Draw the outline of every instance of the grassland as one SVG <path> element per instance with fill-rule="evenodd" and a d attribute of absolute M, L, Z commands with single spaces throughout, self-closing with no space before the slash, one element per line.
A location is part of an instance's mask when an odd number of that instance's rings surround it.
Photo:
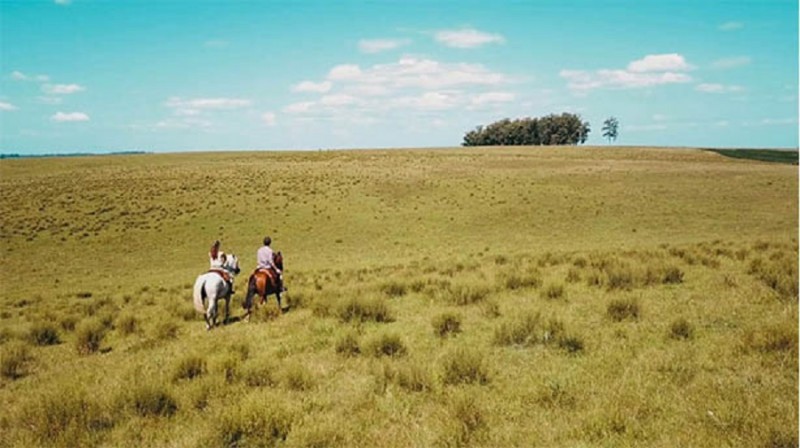
<path fill-rule="evenodd" d="M 758 446 L 797 446 L 798 413 L 797 252 L 797 167 L 731 159 L 699 150 L 612 148 L 483 148 L 479 149 L 146 155 L 0 161 L 0 226 L 2 285 L 0 292 L 0 445 L 7 446 Z M 206 268 L 206 251 L 214 238 L 244 259 L 243 272 L 254 268 L 255 251 L 265 233 L 285 255 L 289 311 L 279 316 L 272 299 L 249 323 L 235 322 L 208 333 L 190 303 L 192 281 Z"/>

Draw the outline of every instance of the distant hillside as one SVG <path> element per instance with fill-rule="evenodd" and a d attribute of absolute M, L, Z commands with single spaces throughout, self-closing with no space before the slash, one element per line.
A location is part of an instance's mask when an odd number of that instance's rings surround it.
<path fill-rule="evenodd" d="M 763 161 L 798 165 L 798 150 L 777 150 L 755 149 L 716 149 L 704 148 L 706 150 L 718 153 L 724 156 L 735 158 L 748 159 Z"/>
<path fill-rule="evenodd" d="M 112 155 L 128 155 L 147 154 L 147 151 L 117 151 L 119 152 L 99 153 L 67 153 L 61 154 L 57 153 L 47 154 L 36 154 L 30 155 L 14 153 L 8 154 L 0 154 L 0 159 L 32 158 L 61 157 L 80 157 L 89 156 Z"/>

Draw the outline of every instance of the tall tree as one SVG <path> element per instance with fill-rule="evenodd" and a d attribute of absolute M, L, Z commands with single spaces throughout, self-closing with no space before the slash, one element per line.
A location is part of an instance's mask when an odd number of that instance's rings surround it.
<path fill-rule="evenodd" d="M 603 124 L 602 131 L 602 136 L 607 139 L 608 139 L 609 143 L 616 140 L 618 136 L 618 131 L 619 123 L 617 119 L 613 116 L 606 119 Z"/>

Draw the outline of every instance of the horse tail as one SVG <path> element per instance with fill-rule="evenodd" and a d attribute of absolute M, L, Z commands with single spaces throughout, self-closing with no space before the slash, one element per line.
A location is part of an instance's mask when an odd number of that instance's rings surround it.
<path fill-rule="evenodd" d="M 197 278 L 194 286 L 193 295 L 193 301 L 195 309 L 199 312 L 205 314 L 206 311 L 204 305 L 205 301 L 207 298 L 207 294 L 205 290 L 205 286 L 206 282 L 203 275 Z"/>
<path fill-rule="evenodd" d="M 256 277 L 253 273 L 249 278 L 247 292 L 245 300 L 243 303 L 243 307 L 248 311 L 252 306 L 252 298 L 257 292 Z"/>

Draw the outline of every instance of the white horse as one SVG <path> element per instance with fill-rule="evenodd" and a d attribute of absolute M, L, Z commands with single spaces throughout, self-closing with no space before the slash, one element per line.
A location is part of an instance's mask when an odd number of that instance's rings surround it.
<path fill-rule="evenodd" d="M 231 289 L 221 274 L 212 270 L 198 276 L 194 285 L 193 296 L 194 306 L 197 311 L 204 314 L 204 318 L 207 326 L 207 331 L 216 325 L 217 309 L 217 301 L 220 299 L 225 299 L 225 323 L 227 323 L 229 315 L 229 304 L 232 292 Z M 237 257 L 233 254 L 226 255 L 221 269 L 231 276 L 231 285 L 235 277 L 240 271 Z M 206 310 L 206 301 L 208 301 L 207 306 Z"/>

